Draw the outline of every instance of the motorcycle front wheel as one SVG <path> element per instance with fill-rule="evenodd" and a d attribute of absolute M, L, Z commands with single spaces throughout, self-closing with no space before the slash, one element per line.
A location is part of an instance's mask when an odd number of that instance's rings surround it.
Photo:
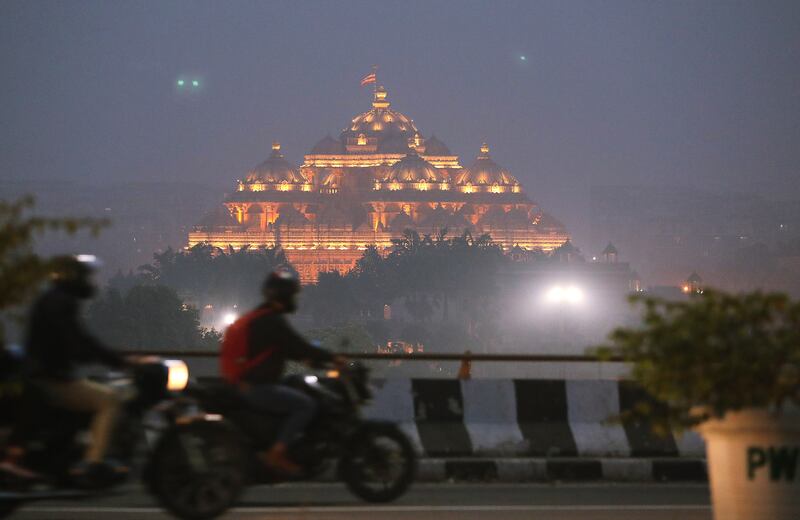
<path fill-rule="evenodd" d="M 340 463 L 340 474 L 349 490 L 367 502 L 389 502 L 404 494 L 415 478 L 416 470 L 416 456 L 412 446 L 406 435 L 393 424 L 376 422 L 365 424 L 349 443 Z"/>
<path fill-rule="evenodd" d="M 150 489 L 163 507 L 179 518 L 190 520 L 204 520 L 217 517 L 235 504 L 244 488 L 246 477 L 246 456 L 245 451 L 232 433 L 218 423 L 198 422 L 172 429 L 165 434 L 154 451 L 147 476 Z"/>

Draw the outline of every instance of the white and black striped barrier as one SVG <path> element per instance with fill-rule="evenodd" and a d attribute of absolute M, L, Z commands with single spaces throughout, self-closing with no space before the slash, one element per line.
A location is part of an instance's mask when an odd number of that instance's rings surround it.
<path fill-rule="evenodd" d="M 653 401 L 640 389 L 628 381 L 596 380 L 502 380 L 387 379 L 375 382 L 374 401 L 365 413 L 368 417 L 392 420 L 398 423 L 413 441 L 418 452 L 428 460 L 426 473 L 432 478 L 502 478 L 514 475 L 523 480 L 584 479 L 641 480 L 701 480 L 705 478 L 704 445 L 699 436 L 692 432 L 659 436 L 653 433 L 648 423 L 633 419 L 617 422 L 610 420 L 643 401 Z"/>

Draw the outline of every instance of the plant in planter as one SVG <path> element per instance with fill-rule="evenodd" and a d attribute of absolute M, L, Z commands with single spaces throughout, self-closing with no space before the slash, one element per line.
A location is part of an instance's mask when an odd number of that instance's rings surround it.
<path fill-rule="evenodd" d="M 665 406 L 649 409 L 654 424 L 661 427 L 696 429 L 705 437 L 715 514 L 718 520 L 766 519 L 777 520 L 800 517 L 800 363 L 800 304 L 781 294 L 756 292 L 738 295 L 708 290 L 683 302 L 636 296 L 632 301 L 643 304 L 643 321 L 640 327 L 615 329 L 611 334 L 609 344 L 596 350 L 602 356 L 618 356 L 632 363 L 632 378 Z"/>

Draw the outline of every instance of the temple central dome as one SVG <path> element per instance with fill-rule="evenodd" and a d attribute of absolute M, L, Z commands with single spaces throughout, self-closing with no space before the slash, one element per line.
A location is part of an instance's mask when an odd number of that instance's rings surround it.
<path fill-rule="evenodd" d="M 389 153 L 407 153 L 410 144 L 419 133 L 412 120 L 403 114 L 391 109 L 386 90 L 379 86 L 374 95 L 373 108 L 355 117 L 352 122 L 340 135 L 340 140 L 346 147 L 348 151 L 355 152 L 363 151 L 370 153 L 378 152 Z"/>
<path fill-rule="evenodd" d="M 248 172 L 246 178 L 246 182 L 250 183 L 257 182 L 272 184 L 282 183 L 284 182 L 294 184 L 308 182 L 297 169 L 292 166 L 284 157 L 280 150 L 280 143 L 274 142 L 272 145 L 272 152 L 269 158 Z"/>

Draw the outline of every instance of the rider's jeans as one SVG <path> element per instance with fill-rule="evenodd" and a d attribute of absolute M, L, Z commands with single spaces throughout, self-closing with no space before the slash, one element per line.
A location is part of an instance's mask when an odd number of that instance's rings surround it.
<path fill-rule="evenodd" d="M 279 384 L 248 384 L 241 389 L 247 403 L 255 409 L 264 413 L 283 414 L 288 415 L 275 441 L 288 445 L 297 438 L 305 429 L 313 418 L 316 410 L 316 403 L 311 397 L 298 390 Z"/>
<path fill-rule="evenodd" d="M 101 462 L 105 456 L 121 404 L 121 400 L 110 386 L 83 379 L 71 381 L 58 381 L 50 380 L 41 382 L 53 404 L 68 410 L 79 412 L 93 412 L 91 427 L 91 442 L 85 454 L 85 461 L 92 463 Z"/>

